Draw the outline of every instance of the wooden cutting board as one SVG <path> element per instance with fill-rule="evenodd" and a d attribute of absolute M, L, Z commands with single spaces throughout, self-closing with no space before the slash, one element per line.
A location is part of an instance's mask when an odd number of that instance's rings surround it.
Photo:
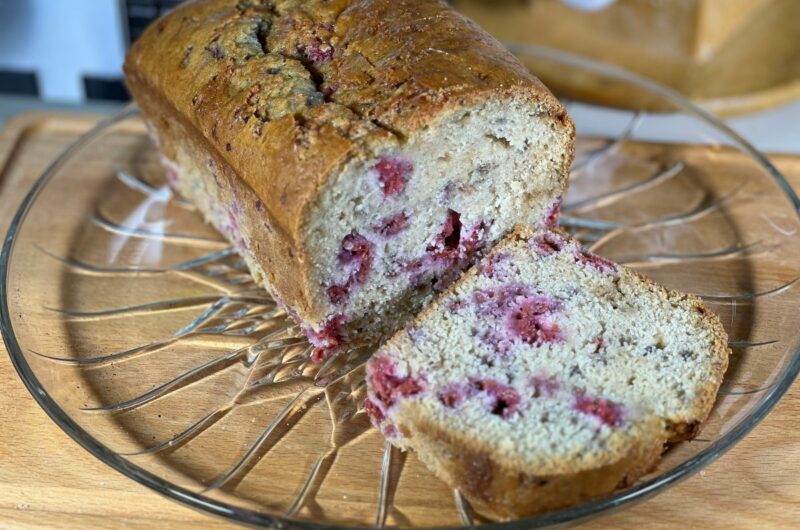
<path fill-rule="evenodd" d="M 0 395 L 0 529 L 35 528 L 62 529 L 154 529 L 236 528 L 235 526 L 194 511 L 162 497 L 109 468 L 78 446 L 49 419 L 25 389 L 0 345 L 0 381 L 4 381 Z M 588 522 L 583 528 L 670 529 L 692 524 L 705 528 L 799 528 L 800 514 L 800 385 L 795 384 L 766 420 L 725 456 L 698 474 L 653 499 L 626 510 Z M 34 113 L 17 116 L 0 133 L 0 233 L 4 234 L 20 202 L 36 177 L 74 140 L 96 123 L 96 117 Z M 795 186 L 800 186 L 800 156 L 776 155 L 771 158 Z"/>

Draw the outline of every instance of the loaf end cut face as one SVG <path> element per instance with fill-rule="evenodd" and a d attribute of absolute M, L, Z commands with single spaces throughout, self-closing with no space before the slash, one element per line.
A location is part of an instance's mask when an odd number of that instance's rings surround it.
<path fill-rule="evenodd" d="M 127 82 L 161 150 L 169 179 L 237 247 L 255 276 L 301 325 L 316 347 L 317 360 L 351 343 L 372 343 L 396 329 L 519 222 L 538 226 L 554 224 L 573 154 L 574 128 L 566 112 L 548 90 L 493 38 L 439 0 L 349 0 L 267 1 L 202 0 L 188 3 L 156 22 L 134 45 L 125 64 Z"/>

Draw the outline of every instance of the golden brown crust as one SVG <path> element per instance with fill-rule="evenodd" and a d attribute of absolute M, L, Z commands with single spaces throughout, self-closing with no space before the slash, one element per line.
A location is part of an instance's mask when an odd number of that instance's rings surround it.
<path fill-rule="evenodd" d="M 423 462 L 441 479 L 460 490 L 482 513 L 501 520 L 511 520 L 577 504 L 610 493 L 619 488 L 632 484 L 658 464 L 665 442 L 663 430 L 655 421 L 642 426 L 626 445 L 626 450 L 619 453 L 614 462 L 593 467 L 589 465 L 584 471 L 575 471 L 573 463 L 564 461 L 561 474 L 534 475 L 507 465 L 491 456 L 486 449 L 456 433 L 441 429 L 426 419 L 408 414 L 403 416 L 398 427 Z"/>
<path fill-rule="evenodd" d="M 574 129 L 566 113 L 549 91 L 494 39 L 439 0 L 201 0 L 185 4 L 152 25 L 134 45 L 125 63 L 126 82 L 148 121 L 155 127 L 168 158 L 182 139 L 170 124 L 175 123 L 194 148 L 214 160 L 214 171 L 234 186 L 246 185 L 264 205 L 264 216 L 271 229 L 253 250 L 257 261 L 265 265 L 270 283 L 287 304 L 301 313 L 314 312 L 314 286 L 308 276 L 310 260 L 302 240 L 310 206 L 325 183 L 351 160 L 370 158 L 381 150 L 407 140 L 453 110 L 479 101 L 520 99 L 531 102 L 541 114 L 552 115 L 574 139 Z M 566 158 L 561 176 L 565 185 L 572 154 Z"/>
<path fill-rule="evenodd" d="M 179 150 L 188 152 L 199 166 L 211 167 L 217 179 L 224 181 L 223 192 L 240 197 L 243 210 L 242 227 L 250 236 L 253 254 L 257 256 L 267 284 L 273 287 L 272 292 L 279 290 L 283 297 L 293 300 L 300 309 L 308 309 L 308 281 L 302 270 L 297 270 L 296 256 L 300 252 L 291 246 L 291 241 L 282 234 L 269 218 L 265 218 L 256 205 L 257 197 L 252 189 L 243 182 L 220 152 L 209 148 L 209 142 L 193 128 L 192 124 L 155 93 L 144 90 L 137 98 L 137 103 L 145 115 L 153 117 L 148 122 L 159 131 L 160 150 L 173 161 Z M 128 86 L 134 86 L 138 81 L 128 77 Z"/>
<path fill-rule="evenodd" d="M 428 124 L 448 106 L 462 106 L 471 99 L 481 99 L 490 93 L 505 97 L 531 97 L 538 101 L 547 113 L 566 117 L 564 110 L 541 82 L 537 79 L 490 35 L 440 1 L 364 0 L 350 3 L 337 22 L 337 45 L 346 49 L 341 59 L 333 61 L 328 75 L 330 83 L 338 86 L 333 100 L 355 110 L 361 115 L 405 136 Z M 361 76 L 369 77 L 371 82 L 363 83 Z"/>

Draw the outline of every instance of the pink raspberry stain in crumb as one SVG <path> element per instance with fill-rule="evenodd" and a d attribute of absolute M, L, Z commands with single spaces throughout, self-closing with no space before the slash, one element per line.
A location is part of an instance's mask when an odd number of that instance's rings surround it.
<path fill-rule="evenodd" d="M 270 294 L 277 304 L 281 306 L 306 336 L 311 344 L 315 346 L 315 350 L 311 353 L 311 358 L 313 362 L 318 363 L 323 361 L 343 345 L 342 329 L 347 321 L 345 315 L 334 315 L 326 320 L 319 331 L 315 331 L 312 327 L 303 321 L 299 316 L 296 311 L 287 305 L 280 296 L 271 291 Z"/>
<path fill-rule="evenodd" d="M 461 238 L 461 247 L 465 256 L 470 256 L 482 249 L 485 243 L 485 239 L 487 234 L 486 222 L 481 221 Z"/>
<path fill-rule="evenodd" d="M 385 416 L 383 412 L 380 407 L 373 402 L 370 398 L 366 398 L 364 404 L 366 413 L 372 420 L 375 425 L 379 425 L 381 423 L 385 420 Z"/>
<path fill-rule="evenodd" d="M 309 340 L 315 347 L 311 355 L 312 362 L 317 363 L 321 363 L 340 349 L 343 345 L 343 339 L 342 330 L 347 321 L 345 315 L 334 315 L 327 320 L 319 331 L 315 331 L 309 327 L 303 326 L 301 328 L 306 334 Z"/>
<path fill-rule="evenodd" d="M 472 294 L 479 315 L 504 321 L 507 332 L 505 334 L 491 328 L 478 334 L 479 338 L 485 342 L 492 345 L 497 352 L 504 353 L 510 348 L 509 339 L 518 340 L 534 346 L 540 346 L 546 343 L 562 341 L 563 337 L 559 325 L 553 321 L 555 312 L 560 308 L 560 303 L 556 300 L 532 293 L 529 287 L 519 284 L 507 284 L 499 287 L 480 290 Z"/>
<path fill-rule="evenodd" d="M 545 231 L 536 234 L 529 242 L 535 252 L 540 255 L 550 255 L 562 251 L 567 244 L 567 240 L 562 236 L 554 232 Z"/>
<path fill-rule="evenodd" d="M 383 193 L 384 197 L 388 197 L 401 194 L 404 192 L 409 177 L 413 171 L 413 166 L 410 161 L 396 157 L 382 156 L 372 168 L 377 172 L 379 184 Z"/>
<path fill-rule="evenodd" d="M 552 313 L 557 309 L 558 305 L 554 300 L 539 296 L 530 296 L 516 303 L 516 307 L 508 314 L 507 325 L 511 331 L 524 342 L 531 345 L 540 346 L 546 343 L 556 342 L 563 340 L 560 328 L 557 323 L 552 321 Z"/>
<path fill-rule="evenodd" d="M 560 213 L 560 209 L 562 204 L 562 197 L 558 196 L 554 201 L 548 208 L 545 213 L 542 225 L 547 228 L 554 228 L 557 226 Z"/>
<path fill-rule="evenodd" d="M 500 416 L 505 419 L 512 417 L 518 410 L 521 400 L 521 396 L 513 387 L 495 380 L 473 380 L 471 383 L 473 388 L 478 391 L 486 394 L 490 400 L 491 413 Z"/>
<path fill-rule="evenodd" d="M 375 404 L 381 406 L 384 413 L 402 399 L 419 394 L 425 390 L 425 382 L 423 378 L 409 375 L 404 376 L 398 374 L 394 363 L 388 356 L 379 354 L 368 363 L 367 375 L 371 392 L 377 402 Z"/>
<path fill-rule="evenodd" d="M 462 225 L 459 213 L 452 210 L 448 210 L 445 220 L 441 230 L 434 240 L 432 244 L 428 245 L 427 251 L 435 260 L 451 261 L 458 256 L 459 245 L 461 241 L 461 233 Z"/>
<path fill-rule="evenodd" d="M 327 288 L 327 292 L 330 302 L 337 305 L 342 303 L 346 301 L 349 295 L 350 291 L 350 285 L 349 280 L 345 284 L 337 285 L 333 285 Z"/>
<path fill-rule="evenodd" d="M 464 384 L 452 384 L 447 386 L 439 392 L 439 398 L 443 405 L 449 408 L 454 408 L 458 406 L 462 403 L 472 394 L 474 389 Z"/>
<path fill-rule="evenodd" d="M 404 211 L 382 220 L 378 226 L 374 227 L 375 232 L 385 237 L 388 237 L 397 235 L 406 229 L 409 223 L 409 217 Z"/>
<path fill-rule="evenodd" d="M 515 283 L 511 283 L 500 286 L 475 291 L 472 296 L 473 301 L 476 305 L 479 314 L 483 316 L 490 316 L 496 318 L 501 318 L 505 316 L 513 306 L 515 301 L 520 301 L 532 295 L 531 289 L 527 286 Z"/>
<path fill-rule="evenodd" d="M 561 387 L 560 382 L 551 376 L 543 375 L 536 375 L 531 378 L 531 385 L 534 391 L 532 395 L 536 398 L 542 397 L 545 398 L 554 397 Z"/>
<path fill-rule="evenodd" d="M 488 329 L 483 329 L 476 335 L 482 342 L 491 347 L 494 353 L 503 356 L 508 353 L 513 345 L 513 342 L 509 336 L 509 334 L 503 331 L 490 328 Z"/>
<path fill-rule="evenodd" d="M 305 54 L 306 58 L 314 63 L 325 63 L 331 61 L 334 55 L 334 48 L 330 44 L 326 43 L 320 38 L 316 37 L 312 42 L 305 47 Z"/>
<path fill-rule="evenodd" d="M 495 274 L 500 272 L 500 268 L 503 263 L 508 261 L 511 256 L 507 253 L 499 252 L 489 256 L 487 260 L 483 264 L 481 270 L 481 274 L 489 278 L 494 278 Z"/>
<path fill-rule="evenodd" d="M 569 241 L 558 233 L 550 231 L 543 231 L 536 234 L 529 242 L 533 250 L 538 254 L 544 256 L 563 251 L 569 245 Z M 576 262 L 595 268 L 601 272 L 612 273 L 617 271 L 617 265 L 610 261 L 589 251 L 574 249 L 575 258 Z"/>
<path fill-rule="evenodd" d="M 353 232 L 343 238 L 339 255 L 339 261 L 343 264 L 351 266 L 355 277 L 358 282 L 365 281 L 372 266 L 374 256 L 373 255 L 374 246 L 369 240 L 355 232 Z"/>
<path fill-rule="evenodd" d="M 605 398 L 588 396 L 581 392 L 577 392 L 574 407 L 577 411 L 594 417 L 606 425 L 612 427 L 619 427 L 625 422 L 624 406 Z"/>
<path fill-rule="evenodd" d="M 255 208 L 257 212 L 262 213 L 265 211 L 265 206 L 263 202 L 259 199 L 255 199 Z"/>
<path fill-rule="evenodd" d="M 370 419 L 372 424 L 381 431 L 385 438 L 390 440 L 400 438 L 401 434 L 394 425 L 387 421 L 387 419 L 380 405 L 377 404 L 369 398 L 366 398 L 364 402 L 365 411 Z"/>
<path fill-rule="evenodd" d="M 466 300 L 454 296 L 446 299 L 443 303 L 444 307 L 451 313 L 456 313 L 466 307 L 467 303 Z"/>
<path fill-rule="evenodd" d="M 600 354 L 605 353 L 606 349 L 606 345 L 604 340 L 602 336 L 598 336 L 591 342 L 594 346 L 593 354 Z"/>
<path fill-rule="evenodd" d="M 457 276 L 457 272 L 465 270 L 471 263 L 472 259 L 485 245 L 486 231 L 487 224 L 482 221 L 478 223 L 470 230 L 464 230 L 460 213 L 453 210 L 448 210 L 440 230 L 431 240 L 427 246 L 424 255 L 409 262 L 404 268 L 410 275 L 412 284 L 420 284 L 424 278 L 434 277 L 434 289 L 438 291 L 444 290 Z"/>
<path fill-rule="evenodd" d="M 589 251 L 580 251 L 576 257 L 576 261 L 583 264 L 594 268 L 601 272 L 608 273 L 612 273 L 617 271 L 617 266 L 612 262 Z"/>
<path fill-rule="evenodd" d="M 330 286 L 326 291 L 332 304 L 340 304 L 346 300 L 354 286 L 364 284 L 371 270 L 374 258 L 374 244 L 359 233 L 353 232 L 343 238 L 340 251 L 338 256 L 339 262 L 349 268 L 349 274 L 344 283 Z"/>

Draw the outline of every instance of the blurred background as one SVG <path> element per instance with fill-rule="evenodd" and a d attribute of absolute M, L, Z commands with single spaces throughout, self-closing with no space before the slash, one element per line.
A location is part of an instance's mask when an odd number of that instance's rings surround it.
<path fill-rule="evenodd" d="M 77 103 L 92 100 L 127 100 L 128 96 L 123 87 L 120 67 L 128 46 L 153 19 L 178 4 L 181 0 L 0 0 L 0 93 L 39 97 L 44 101 Z"/>
<path fill-rule="evenodd" d="M 761 149 L 776 151 L 800 151 L 800 0 L 450 0 L 454 6 L 478 22 L 503 42 L 524 46 L 545 46 L 616 65 L 663 83 L 716 114 L 721 115 Z M 127 48 L 153 19 L 178 4 L 180 0 L 0 0 L 0 121 L 27 109 L 74 109 L 109 113 L 129 99 L 121 79 L 121 65 Z M 622 109 L 632 105 L 648 107 L 637 94 L 616 89 L 588 76 L 576 77 L 542 63 L 529 65 L 558 96 L 580 102 L 597 104 Z"/>

